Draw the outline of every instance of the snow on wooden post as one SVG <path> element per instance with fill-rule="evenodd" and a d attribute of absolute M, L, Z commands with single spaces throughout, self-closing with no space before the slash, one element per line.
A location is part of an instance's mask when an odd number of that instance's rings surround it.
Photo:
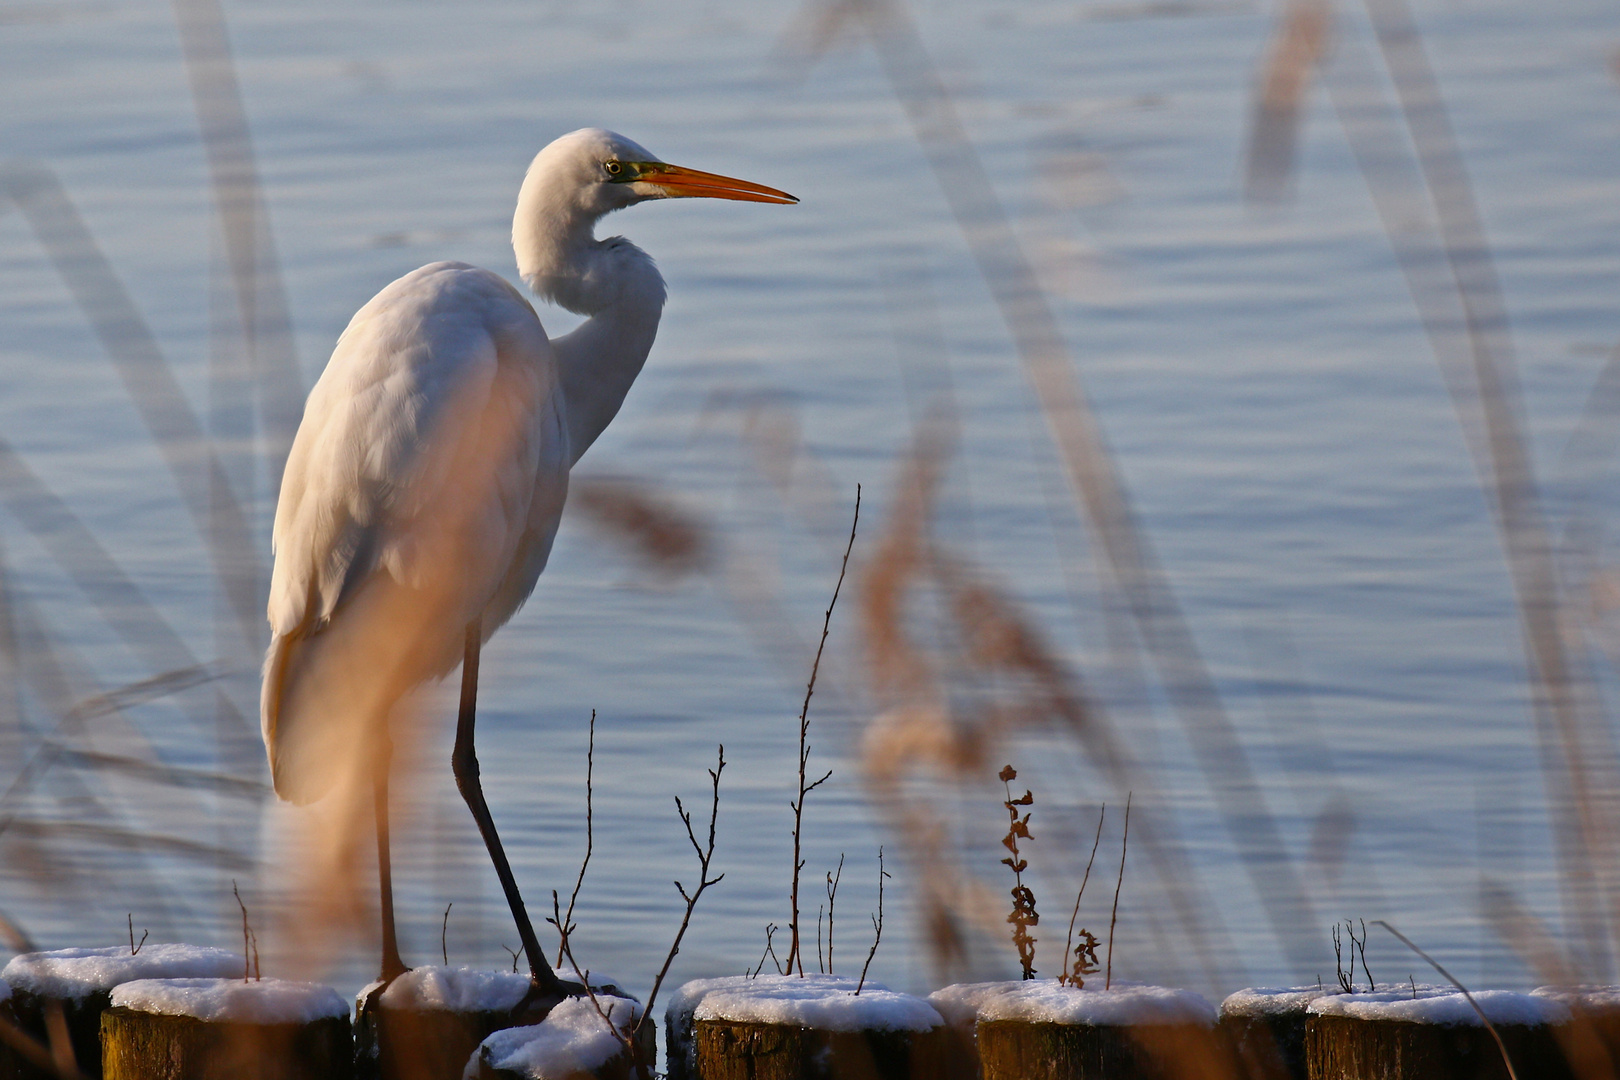
<path fill-rule="evenodd" d="M 1155 987 L 1116 984 L 1112 990 L 1084 989 L 1060 985 L 1055 979 L 1014 982 L 965 984 L 939 990 L 929 998 L 955 1025 L 975 1018 L 976 1039 L 983 1080 L 1190 1080 L 1232 1076 L 1230 1050 L 1215 1027 L 1215 1009 L 1205 1000 L 1192 992 Z"/>
<path fill-rule="evenodd" d="M 927 1001 L 867 981 L 856 996 L 857 979 L 827 975 L 742 977 L 692 981 L 681 988 L 666 1013 L 669 1080 L 818 1080 L 856 1076 L 866 1080 L 966 1080 L 974 1075 L 970 1056 L 958 1052 L 943 1018 Z"/>
<path fill-rule="evenodd" d="M 1361 1080 L 1365 1077 L 1400 1080 L 1505 1080 L 1509 1075 L 1496 1039 L 1465 996 L 1453 988 L 1419 985 L 1320 997 L 1309 1004 L 1305 1052 L 1312 1080 Z M 1477 991 L 1471 995 L 1499 1034 L 1520 1080 L 1571 1080 L 1572 1074 L 1558 1045 L 1555 1028 L 1570 1023 L 1570 1009 L 1554 999 L 1504 991 Z"/>
<path fill-rule="evenodd" d="M 353 1076 L 353 1047 L 347 1002 L 333 989 L 315 984 L 274 979 L 148 979 L 121 984 L 112 992 L 111 1005 L 102 1015 L 102 1075 L 107 1080 L 347 1080 Z"/>
<path fill-rule="evenodd" d="M 643 1074 L 637 1070 L 620 1036 L 632 1031 L 641 1014 L 639 1002 L 598 991 L 595 1004 L 587 997 L 570 998 L 555 1006 L 538 1025 L 502 1029 L 486 1037 L 466 1064 L 466 1076 L 475 1080 L 633 1080 Z M 651 1068 L 656 1051 L 651 1027 L 645 1027 L 636 1043 L 637 1056 Z"/>
<path fill-rule="evenodd" d="M 363 1080 L 459 1080 L 470 1057 L 483 1039 L 495 1031 L 526 1022 L 516 1013 L 532 985 L 528 974 L 464 968 L 426 966 L 409 970 L 394 980 L 379 996 L 376 983 L 360 992 L 356 1012 L 357 1063 Z"/>
<path fill-rule="evenodd" d="M 1305 1053 L 1305 1034 L 1308 1004 L 1315 998 L 1328 995 L 1329 991 L 1318 986 L 1286 988 L 1249 988 L 1230 995 L 1221 1004 L 1219 1025 L 1239 1061 L 1243 1076 L 1272 1080 L 1307 1080 Z"/>
<path fill-rule="evenodd" d="M 1544 986 L 1531 992 L 1533 996 L 1555 1000 L 1570 1008 L 1571 1022 L 1554 1028 L 1554 1033 L 1574 1075 L 1578 1077 L 1596 1077 L 1608 1074 L 1620 1067 L 1620 986 Z"/>
<path fill-rule="evenodd" d="M 65 1027 L 80 1071 L 93 1078 L 101 1076 L 101 1013 L 107 1008 L 114 986 L 137 979 L 230 976 L 243 974 L 242 955 L 218 949 L 180 944 L 145 944 L 136 953 L 124 946 L 91 949 L 79 948 L 21 954 L 11 959 L 0 974 L 13 990 L 10 1003 L 20 1028 L 39 1041 L 49 1042 L 48 1027 Z M 48 1080 L 54 1076 L 25 1065 L 19 1071 L 24 1080 Z"/>

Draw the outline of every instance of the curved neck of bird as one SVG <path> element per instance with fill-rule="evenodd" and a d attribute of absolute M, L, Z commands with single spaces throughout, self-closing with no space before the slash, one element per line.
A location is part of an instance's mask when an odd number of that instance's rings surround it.
<path fill-rule="evenodd" d="M 573 461 L 577 461 L 615 416 L 645 362 L 656 335 L 665 295 L 665 285 L 650 256 L 621 236 L 598 241 L 593 234 L 598 215 L 574 211 L 570 207 L 545 205 L 545 194 L 525 188 L 514 227 L 514 242 L 521 276 L 540 297 L 589 318 L 571 333 L 553 340 L 565 404 Z"/>

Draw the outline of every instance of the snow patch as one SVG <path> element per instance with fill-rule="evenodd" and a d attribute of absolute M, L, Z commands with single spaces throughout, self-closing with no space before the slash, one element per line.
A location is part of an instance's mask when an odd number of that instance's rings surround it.
<path fill-rule="evenodd" d="M 529 974 L 458 967 L 424 966 L 411 969 L 396 978 L 383 993 L 380 1004 L 391 1009 L 438 1010 L 458 1012 L 505 1012 L 515 1008 L 530 989 Z M 618 986 L 616 981 L 593 973 L 589 983 L 596 993 L 635 1000 Z M 557 974 L 560 979 L 584 983 L 586 979 L 574 969 L 558 968 Z M 362 1001 L 381 984 L 373 982 L 358 995 Z"/>
<path fill-rule="evenodd" d="M 1219 1010 L 1221 1017 L 1271 1017 L 1294 1013 L 1303 1014 L 1311 1001 L 1335 993 L 1320 986 L 1280 988 L 1263 987 L 1242 989 L 1225 998 Z"/>
<path fill-rule="evenodd" d="M 1343 1016 L 1366 1020 L 1389 1020 L 1452 1026 L 1481 1026 L 1480 1018 L 1466 996 L 1453 987 L 1418 984 L 1415 995 L 1411 987 L 1352 994 L 1335 994 L 1319 997 L 1310 1003 L 1308 1011 L 1312 1015 Z M 1537 1025 L 1567 1022 L 1571 1015 L 1568 1006 L 1550 997 L 1500 990 L 1473 991 L 1472 998 L 1493 1024 Z"/>
<path fill-rule="evenodd" d="M 334 989 L 319 984 L 270 978 L 252 981 L 218 978 L 139 979 L 118 985 L 112 992 L 111 1005 L 153 1014 L 194 1017 L 201 1020 L 261 1024 L 306 1024 L 328 1018 L 349 1017 L 349 1006 Z"/>
<path fill-rule="evenodd" d="M 1620 986 L 1590 985 L 1544 986 L 1531 991 L 1532 996 L 1558 1001 L 1574 1011 L 1605 1012 L 1620 1010 Z"/>
<path fill-rule="evenodd" d="M 1018 1020 L 1027 1022 L 1101 1026 L 1120 1026 L 1150 1024 L 1193 1024 L 1211 1028 L 1217 1019 L 1213 1005 L 1192 991 L 1128 983 L 1117 984 L 1111 989 L 1079 989 L 1059 984 L 1055 979 L 955 985 L 935 992 L 928 1000 L 960 1027 L 973 1020 Z"/>
<path fill-rule="evenodd" d="M 481 1064 L 493 1069 L 510 1071 L 535 1080 L 563 1080 L 596 1070 L 624 1048 L 588 997 L 567 998 L 552 1009 L 541 1024 L 497 1031 L 484 1040 L 467 1065 L 465 1077 L 477 1077 Z M 635 1023 L 642 1013 L 638 1002 L 623 998 L 599 995 L 597 1000 L 616 1026 L 622 1030 Z"/>
<path fill-rule="evenodd" d="M 926 1031 L 942 1024 L 942 1017 L 926 1000 L 894 991 L 868 980 L 857 997 L 854 992 L 860 980 L 846 976 L 808 974 L 802 977 L 781 975 L 733 976 L 689 981 L 678 989 L 666 1010 L 668 1053 L 686 1058 L 689 1072 L 695 1065 L 692 1037 L 695 1021 L 712 1019 L 790 1025 L 828 1031 L 887 1030 Z"/>
<path fill-rule="evenodd" d="M 892 991 L 868 980 L 857 997 L 854 992 L 859 983 L 854 977 L 817 974 L 804 976 L 762 975 L 756 978 L 738 976 L 700 981 L 683 985 L 670 1009 L 690 1013 L 694 1020 L 713 1020 L 790 1025 L 828 1031 L 886 1030 L 891 1031 L 928 1031 L 944 1022 L 938 1012 L 924 999 Z"/>
<path fill-rule="evenodd" d="M 172 978 L 203 978 L 240 976 L 244 970 L 242 956 L 216 948 L 177 944 L 147 944 L 133 956 L 127 947 L 77 948 L 22 954 L 11 959 L 0 974 L 13 988 L 41 997 L 80 1001 L 99 991 L 105 992 L 122 983 L 145 979 Z"/>

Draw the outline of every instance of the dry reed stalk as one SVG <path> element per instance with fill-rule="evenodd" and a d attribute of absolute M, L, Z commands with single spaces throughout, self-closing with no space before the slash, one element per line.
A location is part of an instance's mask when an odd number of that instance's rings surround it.
<path fill-rule="evenodd" d="M 1293 173 L 1302 104 L 1311 84 L 1312 73 L 1322 61 L 1330 45 L 1333 17 L 1330 0 L 1290 0 L 1281 11 L 1262 72 L 1257 79 L 1246 162 L 1247 168 L 1246 193 L 1251 200 L 1273 200 L 1283 197 Z"/>
<path fill-rule="evenodd" d="M 1568 794 L 1554 799 L 1558 861 L 1566 914 L 1583 939 L 1582 954 L 1606 971 L 1612 942 L 1601 911 L 1612 925 L 1620 915 L 1620 893 L 1616 893 L 1614 831 L 1598 793 L 1615 788 L 1615 752 L 1609 731 L 1592 713 L 1592 702 L 1562 608 L 1554 551 L 1537 494 L 1534 469 L 1518 419 L 1519 397 L 1505 306 L 1481 220 L 1423 43 L 1403 0 L 1368 0 L 1368 9 L 1416 156 L 1409 166 L 1407 143 L 1380 107 L 1366 77 L 1353 85 L 1341 74 L 1327 80 L 1334 103 L 1444 375 L 1483 489 L 1493 505 L 1523 626 L 1538 738 L 1549 791 Z"/>
<path fill-rule="evenodd" d="M 265 201 L 253 154 L 252 139 L 230 49 L 225 18 L 218 0 L 173 0 L 182 51 L 189 79 L 250 368 L 260 427 L 267 451 L 264 461 L 272 503 L 279 490 L 282 473 L 303 409 L 304 394 L 298 370 L 289 311 Z M 242 560 L 241 576 L 258 588 L 262 570 L 254 560 Z M 210 534 L 222 543 L 228 538 L 216 532 Z"/>
<path fill-rule="evenodd" d="M 234 551 L 254 550 L 245 513 L 232 493 L 228 478 L 152 332 L 55 175 L 42 165 L 14 164 L 0 170 L 0 192 L 19 207 L 110 358 L 156 446 L 160 450 L 201 536 L 208 537 L 223 531 Z M 256 651 L 261 634 L 263 618 L 255 587 L 231 573 L 233 566 L 224 547 L 211 550 L 215 571 L 222 584 L 236 583 L 227 598 L 244 643 Z"/>
<path fill-rule="evenodd" d="M 1159 674 L 1161 684 L 1212 787 L 1225 824 L 1290 962 L 1302 970 L 1310 966 L 1309 934 L 1317 919 L 1255 780 L 1254 773 L 1149 542 L 1137 526 L 1126 490 L 1031 264 L 905 6 L 898 0 L 821 0 L 798 23 L 806 56 L 826 49 L 846 25 L 860 27 L 872 44 L 1008 329 L 1070 482 Z M 1183 908 L 1183 919 L 1197 913 Z"/>
<path fill-rule="evenodd" d="M 571 483 L 570 506 L 584 512 L 594 525 L 635 552 L 646 565 L 665 575 L 676 577 L 711 567 L 715 553 L 710 530 L 696 516 L 659 497 L 644 483 L 626 478 L 577 478 Z"/>

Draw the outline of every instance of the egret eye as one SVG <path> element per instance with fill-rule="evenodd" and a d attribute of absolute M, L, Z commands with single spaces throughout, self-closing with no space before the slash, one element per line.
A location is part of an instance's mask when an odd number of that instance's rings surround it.
<path fill-rule="evenodd" d="M 623 166 L 621 162 L 615 160 L 611 160 L 606 162 L 604 166 L 606 171 L 610 176 L 615 177 L 620 176 L 623 170 Z"/>

